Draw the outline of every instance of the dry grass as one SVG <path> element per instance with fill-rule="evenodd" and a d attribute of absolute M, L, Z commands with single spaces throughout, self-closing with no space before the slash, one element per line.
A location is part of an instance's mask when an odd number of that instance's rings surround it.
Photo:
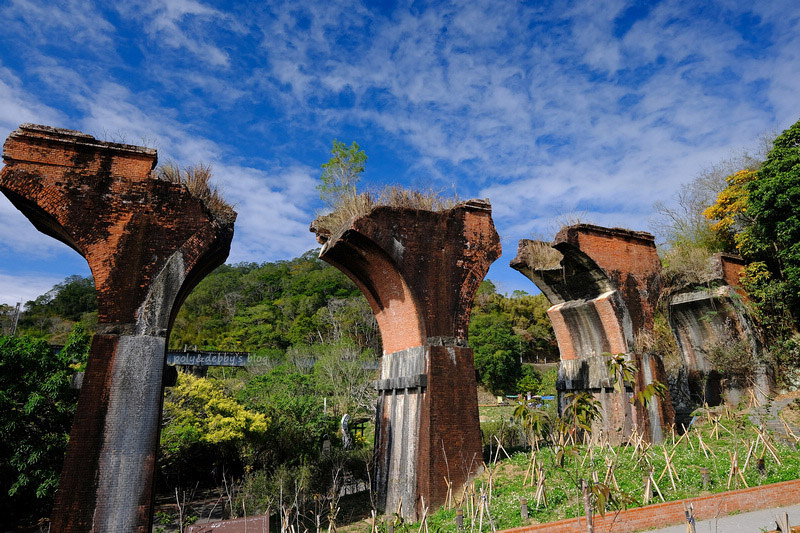
<path fill-rule="evenodd" d="M 176 164 L 168 163 L 158 167 L 155 171 L 156 178 L 170 182 L 184 185 L 190 194 L 202 202 L 214 216 L 218 220 L 225 223 L 230 223 L 235 220 L 236 214 L 231 205 L 226 202 L 216 187 L 210 183 L 212 175 L 211 166 L 200 164 L 180 169 Z"/>
<path fill-rule="evenodd" d="M 531 269 L 536 270 L 545 270 L 560 269 L 563 254 L 546 242 L 538 240 L 531 240 L 526 242 L 520 254 Z"/>
<path fill-rule="evenodd" d="M 324 239 L 339 232 L 355 218 L 369 214 L 375 207 L 386 206 L 439 212 L 450 209 L 457 204 L 457 198 L 444 198 L 438 193 L 432 190 L 426 192 L 406 189 L 399 186 L 387 186 L 378 194 L 367 192 L 349 194 L 341 197 L 334 211 L 325 215 L 318 216 L 312 224 L 314 231 Z"/>
<path fill-rule="evenodd" d="M 663 273 L 666 291 L 678 289 L 687 285 L 706 283 L 714 277 L 714 270 L 710 260 L 712 254 L 707 249 L 697 246 L 676 246 L 666 251 L 663 256 Z"/>

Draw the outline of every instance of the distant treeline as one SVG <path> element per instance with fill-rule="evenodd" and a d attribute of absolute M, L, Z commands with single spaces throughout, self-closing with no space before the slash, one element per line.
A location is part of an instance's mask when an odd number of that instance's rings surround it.
<path fill-rule="evenodd" d="M 316 249 L 297 258 L 283 261 L 223 265 L 206 277 L 190 294 L 177 315 L 169 343 L 171 349 L 195 348 L 204 350 L 247 351 L 281 362 L 288 355 L 295 358 L 312 355 L 314 345 L 347 343 L 363 353 L 378 358 L 381 352 L 380 334 L 373 314 L 366 300 L 353 282 L 336 269 L 318 259 Z M 475 300 L 470 328 L 470 345 L 474 348 L 479 381 L 494 392 L 513 393 L 522 374 L 521 362 L 557 361 L 558 351 L 551 325 L 546 313 L 549 304 L 543 295 L 532 296 L 517 290 L 510 296 L 498 294 L 492 281 L 486 280 L 480 288 Z M 54 344 L 64 343 L 74 323 L 81 322 L 90 333 L 98 321 L 93 279 L 72 275 L 43 295 L 26 303 L 18 322 L 17 333 L 43 339 Z M 2 306 L 3 328 L 8 333 L 13 321 L 11 306 Z"/>

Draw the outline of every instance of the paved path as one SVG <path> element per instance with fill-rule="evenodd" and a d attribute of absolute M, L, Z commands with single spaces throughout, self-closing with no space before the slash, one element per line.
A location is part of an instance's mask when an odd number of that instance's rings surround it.
<path fill-rule="evenodd" d="M 779 509 L 769 509 L 731 515 L 714 519 L 698 521 L 696 525 L 696 533 L 755 533 L 776 530 L 775 516 L 788 512 L 790 524 L 794 526 L 800 525 L 800 504 Z M 687 533 L 686 524 L 659 529 L 649 530 L 648 533 Z"/>

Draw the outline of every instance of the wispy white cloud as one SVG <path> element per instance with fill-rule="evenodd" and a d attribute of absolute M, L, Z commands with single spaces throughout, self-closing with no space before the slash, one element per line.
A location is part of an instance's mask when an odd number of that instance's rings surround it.
<path fill-rule="evenodd" d="M 18 302 L 24 304 L 28 301 L 32 300 L 52 289 L 55 284 L 63 281 L 64 277 L 43 275 L 15 274 L 7 274 L 0 271 L 0 304 L 13 305 Z"/>
<path fill-rule="evenodd" d="M 314 212 L 310 207 L 317 196 L 316 179 L 312 177 L 312 169 L 302 166 L 275 169 L 270 171 L 232 166 L 215 166 L 225 198 L 233 203 L 238 214 L 230 258 L 230 262 L 252 261 L 256 258 L 269 257 L 292 257 L 318 245 L 309 230 L 310 221 L 314 218 Z"/>
<path fill-rule="evenodd" d="M 0 9 L 0 14 L 7 31 L 15 31 L 24 36 L 27 41 L 39 44 L 46 42 L 60 46 L 73 45 L 100 47 L 108 47 L 114 38 L 115 28 L 100 12 L 98 8 L 90 3 L 78 0 L 67 0 L 56 2 L 44 2 L 33 0 L 12 0 Z M 59 40 L 54 42 L 49 38 L 55 32 L 63 37 Z"/>
<path fill-rule="evenodd" d="M 800 83 L 800 11 L 792 0 L 758 3 L 722 0 L 690 6 L 678 0 L 665 0 L 643 9 L 623 0 L 575 1 L 554 6 L 496 2 L 438 2 L 423 6 L 404 1 L 388 11 L 360 1 L 218 5 L 200 0 L 141 0 L 117 5 L 118 14 L 89 5 L 81 14 L 75 2 L 58 3 L 59 22 L 46 20 L 48 3 L 16 0 L 3 12 L 11 17 L 10 33 L 19 43 L 24 27 L 37 27 L 23 66 L 17 63 L 0 72 L 0 95 L 11 95 L 0 107 L 0 128 L 16 126 L 20 113 L 136 143 L 144 138 L 158 147 L 162 159 L 211 163 L 239 212 L 232 260 L 268 260 L 294 255 L 314 245 L 306 227 L 318 205 L 313 185 L 331 138 L 357 139 L 370 155 L 366 179 L 457 189 L 460 196 L 489 196 L 508 256 L 520 237 L 553 232 L 552 223 L 563 212 L 579 211 L 598 223 L 646 229 L 653 200 L 666 200 L 700 169 L 728 155 L 735 147 L 750 146 L 762 131 L 789 126 L 800 114 L 796 90 Z M 64 31 L 95 48 L 108 47 L 108 56 L 54 53 L 40 43 L 54 43 Z M 80 33 L 85 16 L 98 16 L 101 22 L 91 33 Z M 0 232 L 0 242 L 22 246 Z"/>
<path fill-rule="evenodd" d="M 230 63 L 229 54 L 214 43 L 210 34 L 217 26 L 231 26 L 229 17 L 223 12 L 193 0 L 144 0 L 138 1 L 118 3 L 117 7 L 124 16 L 143 20 L 143 26 L 148 35 L 153 46 L 166 46 L 176 50 L 184 50 L 189 52 L 198 60 L 214 67 L 227 67 Z"/>

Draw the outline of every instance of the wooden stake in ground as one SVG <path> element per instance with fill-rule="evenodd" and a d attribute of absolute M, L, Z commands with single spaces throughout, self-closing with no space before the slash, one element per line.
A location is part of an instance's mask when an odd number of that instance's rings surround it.
<path fill-rule="evenodd" d="M 675 451 L 673 450 L 672 454 L 668 456 L 667 453 L 666 448 L 662 448 L 664 455 L 666 463 L 664 469 L 659 477 L 659 481 L 661 480 L 665 473 L 669 473 L 671 483 L 673 490 L 677 490 L 675 482 L 675 479 L 680 480 L 676 469 L 672 461 Z"/>
<path fill-rule="evenodd" d="M 481 487 L 480 519 L 478 523 L 478 533 L 482 533 L 480 532 L 483 531 L 483 514 L 486 510 L 486 516 L 489 520 L 489 527 L 494 531 L 495 531 L 491 513 L 489 511 L 489 502 L 486 495 L 483 491 L 483 487 Z"/>
<path fill-rule="evenodd" d="M 674 451 L 681 442 L 682 441 L 686 438 L 687 438 L 687 434 L 685 431 L 677 441 L 676 443 L 674 440 L 674 428 L 673 430 L 673 447 L 671 451 L 671 452 L 675 452 Z"/>
<path fill-rule="evenodd" d="M 709 446 L 703 441 L 702 434 L 699 430 L 697 433 L 700 448 L 704 453 L 707 459 L 708 459 L 709 452 L 712 456 L 716 457 L 716 456 Z"/>
<path fill-rule="evenodd" d="M 661 502 L 665 502 L 665 498 L 661 492 L 659 487 L 654 478 L 654 471 L 655 470 L 651 469 L 649 475 L 650 482 L 652 483 L 652 488 L 653 486 L 661 499 L 663 501 Z"/>
<path fill-rule="evenodd" d="M 784 427 L 785 432 L 787 437 L 792 437 L 795 441 L 795 443 L 800 443 L 800 439 L 791 429 L 789 425 L 780 412 L 778 415 Z"/>
<path fill-rule="evenodd" d="M 486 515 L 489 521 L 489 524 L 492 532 L 496 531 L 490 511 L 490 507 L 488 502 L 484 494 L 483 503 L 485 507 Z"/>
<path fill-rule="evenodd" d="M 748 454 L 747 454 L 745 462 L 742 468 L 742 472 L 745 472 L 748 466 L 749 462 L 754 450 L 754 444 L 751 444 L 748 449 Z M 743 444 L 747 444 L 745 443 L 743 442 Z"/>
<path fill-rule="evenodd" d="M 453 484 L 445 475 L 444 480 L 448 488 L 448 491 L 446 499 L 446 504 L 448 509 L 452 509 L 452 486 Z"/>
<path fill-rule="evenodd" d="M 695 523 L 695 519 L 693 513 L 693 504 L 691 503 L 687 506 L 684 501 L 683 505 L 687 522 L 686 529 L 686 533 L 696 533 Z"/>
<path fill-rule="evenodd" d="M 792 533 L 792 528 L 789 522 L 788 513 L 783 513 L 783 516 L 776 516 L 776 522 L 777 530 L 782 533 Z"/>
<path fill-rule="evenodd" d="M 547 508 L 547 499 L 545 483 L 545 475 L 543 467 L 540 465 L 538 468 L 538 472 L 536 494 L 535 493 L 537 510 L 538 510 L 539 506 L 542 501 L 544 502 L 544 507 Z"/>
<path fill-rule="evenodd" d="M 649 459 L 648 454 L 651 448 L 651 444 L 644 441 L 639 449 L 639 454 L 636 462 L 636 466 L 643 462 L 646 464 L 650 463 Z"/>
<path fill-rule="evenodd" d="M 530 473 L 530 485 L 533 485 L 534 476 L 536 471 L 536 454 L 533 450 L 531 453 L 531 458 L 527 467 L 523 483 L 523 486 L 525 486 Z"/>
<path fill-rule="evenodd" d="M 496 465 L 493 470 L 491 470 L 487 468 L 488 476 L 488 502 L 491 503 L 492 494 L 493 490 L 493 477 L 497 469 Z"/>
<path fill-rule="evenodd" d="M 687 443 L 688 443 L 692 450 L 693 452 L 695 449 L 690 437 L 690 433 L 691 429 L 687 430 L 685 426 L 682 423 L 682 426 L 684 430 L 684 435 L 686 438 Z"/>
<path fill-rule="evenodd" d="M 422 520 L 419 528 L 418 533 L 422 533 L 424 527 L 425 532 L 428 533 L 427 519 L 428 507 L 425 506 L 424 498 L 425 497 L 421 496 L 421 500 L 423 511 Z"/>
<path fill-rule="evenodd" d="M 761 441 L 779 465 L 783 464 L 782 463 L 779 457 L 775 448 L 769 440 L 769 437 L 766 432 L 763 428 L 756 428 L 758 435 L 756 442 Z"/>
<path fill-rule="evenodd" d="M 616 490 L 620 490 L 614 473 L 614 465 L 612 460 L 608 457 L 606 457 L 605 460 L 607 467 L 603 483 L 608 486 L 609 482 L 609 478 L 612 481 Z"/>
<path fill-rule="evenodd" d="M 495 439 L 497 443 L 498 449 L 496 457 L 494 462 L 496 463 L 497 459 L 497 455 L 499 455 L 499 451 L 502 450 L 505 455 L 508 459 L 511 459 L 509 455 L 497 437 L 498 436 L 494 436 Z"/>
<path fill-rule="evenodd" d="M 738 488 L 738 479 L 740 479 L 746 488 L 750 488 L 749 487 L 742 473 L 739 469 L 738 464 L 738 451 L 736 451 L 732 454 L 728 451 L 731 462 L 731 469 L 729 473 L 727 484 L 727 488 L 729 491 L 731 486 L 731 482 L 733 479 L 735 488 Z"/>

